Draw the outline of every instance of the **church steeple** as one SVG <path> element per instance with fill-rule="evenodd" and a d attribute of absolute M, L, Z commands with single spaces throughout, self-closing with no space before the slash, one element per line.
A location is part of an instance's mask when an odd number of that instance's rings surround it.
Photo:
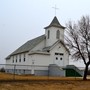
<path fill-rule="evenodd" d="M 59 40 L 64 41 L 64 31 L 65 27 L 60 24 L 56 16 L 55 16 L 49 25 L 46 27 L 45 28 L 46 42 L 46 47 L 53 45 L 53 44 Z"/>
<path fill-rule="evenodd" d="M 45 27 L 45 29 L 46 29 L 53 26 L 54 27 L 56 27 L 64 29 L 66 28 L 60 24 L 56 16 L 55 16 L 49 26 Z"/>

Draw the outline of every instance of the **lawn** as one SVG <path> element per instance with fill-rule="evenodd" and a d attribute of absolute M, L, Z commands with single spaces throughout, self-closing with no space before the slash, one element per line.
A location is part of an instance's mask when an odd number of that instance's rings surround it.
<path fill-rule="evenodd" d="M 90 83 L 89 79 L 88 81 L 83 81 L 82 78 L 68 77 L 70 78 L 64 77 L 53 77 L 39 76 L 23 75 L 15 75 L 15 80 L 13 81 L 12 82 L 13 78 L 13 75 L 10 74 L 0 73 L 0 81 L 1 79 L 0 86 L 0 90 L 90 90 Z M 1 81 L 4 80 L 3 82 Z M 11 81 L 7 81 L 10 80 L 11 80 Z"/>

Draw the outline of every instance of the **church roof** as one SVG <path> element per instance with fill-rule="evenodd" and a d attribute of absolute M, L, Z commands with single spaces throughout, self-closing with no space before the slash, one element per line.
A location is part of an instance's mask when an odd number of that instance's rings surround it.
<path fill-rule="evenodd" d="M 62 28 L 65 29 L 65 27 L 60 24 L 56 16 L 55 16 L 53 20 L 52 21 L 49 26 L 45 27 L 45 29 L 46 29 L 53 26 L 56 27 Z"/>
<path fill-rule="evenodd" d="M 20 53 L 27 52 L 32 49 L 38 44 L 45 39 L 45 35 L 42 35 L 38 37 L 28 41 L 16 50 L 7 57 L 6 59 L 8 59 L 10 56 L 15 55 Z"/>

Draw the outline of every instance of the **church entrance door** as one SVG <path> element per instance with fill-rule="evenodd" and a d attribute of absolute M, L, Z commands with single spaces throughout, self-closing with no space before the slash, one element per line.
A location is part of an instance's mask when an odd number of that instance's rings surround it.
<path fill-rule="evenodd" d="M 64 66 L 63 57 L 63 53 L 55 53 L 55 64 L 57 64 L 59 66 Z"/>

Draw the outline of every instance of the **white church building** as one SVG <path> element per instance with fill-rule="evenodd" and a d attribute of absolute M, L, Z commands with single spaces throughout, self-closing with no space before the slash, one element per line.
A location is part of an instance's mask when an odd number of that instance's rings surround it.
<path fill-rule="evenodd" d="M 28 41 L 20 47 L 17 49 L 6 58 L 6 64 L 9 66 L 6 66 L 6 72 L 13 72 L 14 67 L 16 71 L 14 72 L 24 74 L 45 75 L 47 75 L 49 70 L 51 74 L 56 73 L 55 71 L 56 71 L 54 67 L 59 67 L 57 66 L 61 67 L 61 72 L 59 73 L 58 71 L 57 75 L 65 76 L 64 75 L 65 73 L 63 72 L 62 67 L 66 67 L 64 66 L 69 65 L 69 51 L 66 47 L 64 41 L 64 33 L 65 27 L 60 24 L 56 16 L 55 16 L 52 21 L 48 26 L 44 28 L 45 30 L 45 34 Z M 16 69 L 14 66 L 12 65 L 16 65 Z"/>

